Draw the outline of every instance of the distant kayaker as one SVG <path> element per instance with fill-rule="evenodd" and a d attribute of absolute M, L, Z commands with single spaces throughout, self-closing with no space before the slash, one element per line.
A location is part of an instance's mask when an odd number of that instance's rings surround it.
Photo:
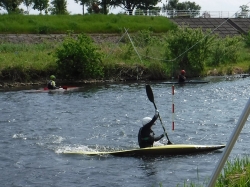
<path fill-rule="evenodd" d="M 178 77 L 178 82 L 185 82 L 186 80 L 185 74 L 186 74 L 185 70 L 181 70 L 181 71 Z"/>
<path fill-rule="evenodd" d="M 161 135 L 157 137 L 154 137 L 155 134 L 154 133 L 152 129 L 151 129 L 155 122 L 159 116 L 159 113 L 157 109 L 153 118 L 153 119 L 149 117 L 146 117 L 142 119 L 143 128 L 142 126 L 140 129 L 138 135 L 138 141 L 140 148 L 152 147 L 155 141 L 158 141 L 164 137 L 164 134 Z"/>
<path fill-rule="evenodd" d="M 55 84 L 56 77 L 53 75 L 50 76 L 50 81 L 48 82 L 47 87 L 49 89 L 58 89 L 58 87 L 56 87 L 56 82 Z"/>

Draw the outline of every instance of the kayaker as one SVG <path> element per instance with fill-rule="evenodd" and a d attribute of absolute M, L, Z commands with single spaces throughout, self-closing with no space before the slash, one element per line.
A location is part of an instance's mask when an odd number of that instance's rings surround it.
<path fill-rule="evenodd" d="M 56 82 L 55 84 L 56 77 L 53 75 L 50 76 L 50 81 L 48 82 L 47 87 L 49 89 L 58 89 L 58 87 L 56 87 Z"/>
<path fill-rule="evenodd" d="M 164 137 L 164 134 L 161 135 L 157 137 L 154 137 L 155 134 L 154 133 L 152 129 L 151 129 L 155 122 L 159 116 L 159 113 L 157 109 L 153 118 L 153 119 L 149 117 L 146 117 L 142 119 L 143 128 L 142 126 L 140 129 L 138 135 L 138 141 L 140 148 L 152 147 L 155 141 L 158 141 Z"/>
<path fill-rule="evenodd" d="M 181 82 L 185 82 L 186 80 L 185 74 L 186 74 L 185 70 L 181 70 L 181 71 L 178 77 L 178 81 Z"/>

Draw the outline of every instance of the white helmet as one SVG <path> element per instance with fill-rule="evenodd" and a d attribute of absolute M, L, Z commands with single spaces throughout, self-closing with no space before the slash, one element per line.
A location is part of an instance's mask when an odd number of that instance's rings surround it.
<path fill-rule="evenodd" d="M 146 125 L 148 123 L 153 119 L 149 117 L 146 117 L 142 119 L 142 125 Z"/>

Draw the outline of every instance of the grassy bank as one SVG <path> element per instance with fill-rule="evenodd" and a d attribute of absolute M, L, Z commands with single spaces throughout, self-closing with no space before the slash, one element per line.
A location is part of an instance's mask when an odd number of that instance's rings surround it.
<path fill-rule="evenodd" d="M 166 55 L 167 41 L 169 37 L 166 33 L 176 29 L 176 26 L 165 17 L 136 16 L 118 15 L 88 15 L 84 16 L 80 15 L 67 16 L 35 15 L 28 16 L 20 15 L 0 15 L 0 34 L 43 34 L 47 36 L 50 34 L 64 34 L 69 32 L 93 34 L 102 33 L 116 33 L 119 40 L 96 43 L 98 50 L 102 55 L 102 64 L 104 75 L 100 80 L 113 80 L 117 81 L 132 80 L 165 80 L 173 78 L 177 78 L 179 67 L 172 68 L 175 66 L 174 56 L 171 57 Z M 56 42 L 48 39 L 42 42 L 27 43 L 23 42 L 19 43 L 1 42 L 0 47 L 0 82 L 27 82 L 46 81 L 50 74 L 58 74 L 57 59 L 55 53 L 56 49 L 62 45 L 61 41 Z M 237 73 L 249 73 L 250 69 L 249 60 L 250 62 L 250 49 L 244 46 L 243 39 L 239 46 L 237 54 L 239 57 L 237 62 L 231 62 L 231 60 L 220 65 L 212 66 L 208 63 L 198 76 L 217 75 L 229 75 Z M 191 78 L 198 75 L 192 74 L 192 71 L 187 71 L 187 77 Z M 57 77 L 62 80 L 65 80 L 64 75 Z M 125 33 L 125 27 L 129 33 Z"/>
<path fill-rule="evenodd" d="M 50 15 L 0 15 L 0 34 L 66 34 L 68 30 L 72 30 L 76 33 L 122 33 L 126 27 L 130 32 L 135 32 L 141 30 L 148 29 L 156 33 L 166 32 L 176 26 L 165 17 L 147 16 L 139 16 L 117 15 L 110 15 L 94 14 L 92 15 L 54 15 L 56 16 Z"/>
<path fill-rule="evenodd" d="M 234 159 L 226 162 L 224 167 L 215 184 L 215 187 L 249 187 L 250 185 L 250 161 L 249 157 L 246 156 L 241 158 L 239 157 L 237 157 Z M 197 184 L 193 182 L 192 182 L 189 184 L 185 184 L 182 186 L 187 187 L 203 187 L 207 186 L 208 181 L 206 181 L 202 184 Z M 162 187 L 164 186 L 163 184 Z"/>
<path fill-rule="evenodd" d="M 250 162 L 249 157 L 245 157 L 241 158 L 237 157 L 232 162 L 228 161 L 225 165 L 223 172 L 219 177 L 216 184 L 216 187 L 221 187 L 228 186 L 232 187 L 235 186 L 246 187 L 250 186 Z"/>

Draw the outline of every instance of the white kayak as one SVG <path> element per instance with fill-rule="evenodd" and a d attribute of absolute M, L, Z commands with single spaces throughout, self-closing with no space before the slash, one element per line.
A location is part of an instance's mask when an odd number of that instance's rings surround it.
<path fill-rule="evenodd" d="M 179 144 L 173 144 L 169 145 L 157 146 L 154 147 L 142 148 L 127 150 L 116 151 L 106 152 L 102 152 L 82 151 L 76 151 L 70 152 L 72 151 L 68 151 L 62 152 L 65 154 L 72 154 L 93 155 L 104 155 L 125 156 L 142 156 L 167 155 L 182 155 L 202 153 L 209 152 L 216 150 L 221 149 L 225 147 L 225 145 L 199 145 Z"/>

